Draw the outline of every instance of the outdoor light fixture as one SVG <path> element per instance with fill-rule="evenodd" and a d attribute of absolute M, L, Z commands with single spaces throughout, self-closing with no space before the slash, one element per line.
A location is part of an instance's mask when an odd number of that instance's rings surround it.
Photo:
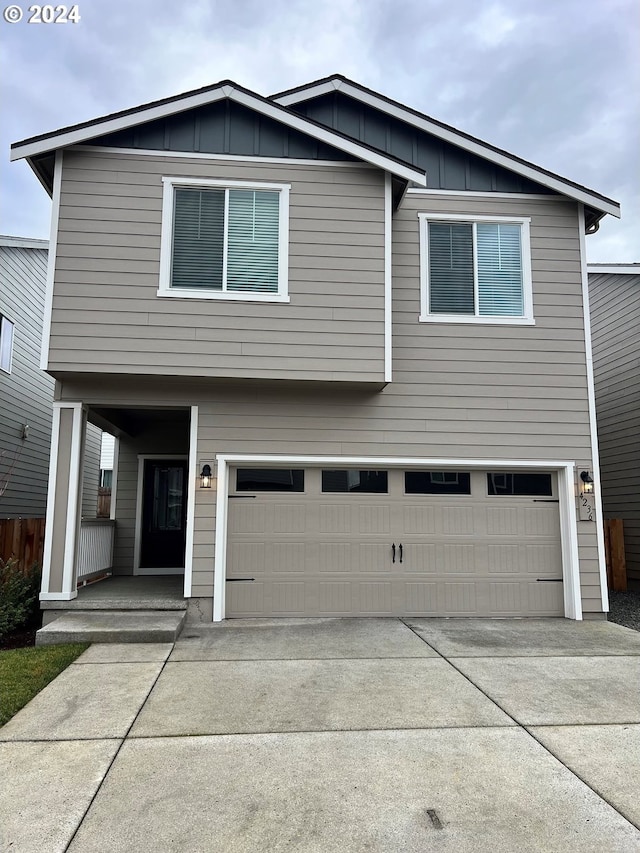
<path fill-rule="evenodd" d="M 594 487 L 594 481 L 592 477 L 589 472 L 585 470 L 580 473 L 580 478 L 582 482 L 582 489 L 585 494 L 589 494 L 593 493 Z"/>
<path fill-rule="evenodd" d="M 212 474 L 212 470 L 210 464 L 204 464 L 200 476 L 200 488 L 207 489 L 211 488 Z"/>

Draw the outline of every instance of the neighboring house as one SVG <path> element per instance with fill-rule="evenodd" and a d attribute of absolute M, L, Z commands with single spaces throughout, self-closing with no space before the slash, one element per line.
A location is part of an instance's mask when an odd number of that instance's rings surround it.
<path fill-rule="evenodd" d="M 621 518 L 624 522 L 625 550 L 628 580 L 637 588 L 640 584 L 640 427 L 640 263 L 630 264 L 589 264 L 588 269 L 592 325 L 596 404 L 602 479 L 602 494 L 605 518 Z"/>
<path fill-rule="evenodd" d="M 79 448 L 87 420 L 117 436 L 112 513 L 115 519 L 114 574 L 180 574 L 192 617 L 382 615 L 603 617 L 608 609 L 590 354 L 585 238 L 605 214 L 619 215 L 618 203 L 337 76 L 266 99 L 229 81 L 18 142 L 12 148 L 12 159 L 25 158 L 53 197 L 52 269 L 42 365 L 59 381 L 43 597 L 44 607 L 74 598 Z"/>
<path fill-rule="evenodd" d="M 46 286 L 48 241 L 0 235 L 0 518 L 45 518 L 52 422 L 52 409 L 55 380 L 40 368 L 40 356 Z M 96 517 L 100 431 L 93 426 L 87 430 L 82 511 L 85 516 Z"/>

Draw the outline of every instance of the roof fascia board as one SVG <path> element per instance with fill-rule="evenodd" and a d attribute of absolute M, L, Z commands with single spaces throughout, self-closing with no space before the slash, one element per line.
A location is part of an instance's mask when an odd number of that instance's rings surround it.
<path fill-rule="evenodd" d="M 5 247 L 32 249 L 44 250 L 48 250 L 49 245 L 49 241 L 45 239 L 31 238 L 25 238 L 1 235 L 0 236 L 0 246 Z"/>
<path fill-rule="evenodd" d="M 587 264 L 587 270 L 589 274 L 610 274 L 633 275 L 640 275 L 640 264 L 631 264 L 627 265 L 623 264 L 618 265 L 596 264 Z"/>
<path fill-rule="evenodd" d="M 342 93 L 441 139 L 507 169 L 605 213 L 609 213 L 615 217 L 620 219 L 620 206 L 613 202 L 608 202 L 586 191 L 580 190 L 531 166 L 526 165 L 505 154 L 501 154 L 478 141 L 474 141 L 454 131 L 419 116 L 369 92 L 365 92 L 346 81 L 336 79 L 309 88 L 274 98 L 275 102 L 287 107 L 310 99 L 338 88 Z"/>
<path fill-rule="evenodd" d="M 289 111 L 284 107 L 257 97 L 242 89 L 226 85 L 217 89 L 146 109 L 142 109 L 137 113 L 97 123 L 89 127 L 67 131 L 39 141 L 15 146 L 11 152 L 11 161 L 31 157 L 51 150 L 81 143 L 94 138 L 201 106 L 226 98 L 252 109 L 278 122 L 389 172 L 426 187 L 426 177 L 423 171 L 360 144 Z"/>

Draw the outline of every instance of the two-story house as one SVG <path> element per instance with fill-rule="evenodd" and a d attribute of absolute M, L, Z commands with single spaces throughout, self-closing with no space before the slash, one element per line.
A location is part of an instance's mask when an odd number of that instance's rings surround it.
<path fill-rule="evenodd" d="M 42 605 L 75 598 L 82 442 L 88 420 L 117 435 L 112 498 L 115 523 L 114 574 L 128 575 L 182 574 L 192 618 L 385 615 L 602 617 L 608 608 L 600 509 L 585 243 L 605 214 L 619 215 L 618 203 L 336 75 L 266 99 L 228 81 L 18 142 L 11 158 L 26 158 L 53 200 L 48 302 L 41 364 L 57 381 Z"/>

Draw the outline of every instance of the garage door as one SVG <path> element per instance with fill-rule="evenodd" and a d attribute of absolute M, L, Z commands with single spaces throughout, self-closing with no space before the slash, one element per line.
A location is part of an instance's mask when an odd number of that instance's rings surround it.
<path fill-rule="evenodd" d="M 231 470 L 226 597 L 226 617 L 285 616 L 527 616 L 563 616 L 563 601 L 559 514 L 556 473 L 401 470 L 367 471 L 344 469 L 240 469 Z"/>

